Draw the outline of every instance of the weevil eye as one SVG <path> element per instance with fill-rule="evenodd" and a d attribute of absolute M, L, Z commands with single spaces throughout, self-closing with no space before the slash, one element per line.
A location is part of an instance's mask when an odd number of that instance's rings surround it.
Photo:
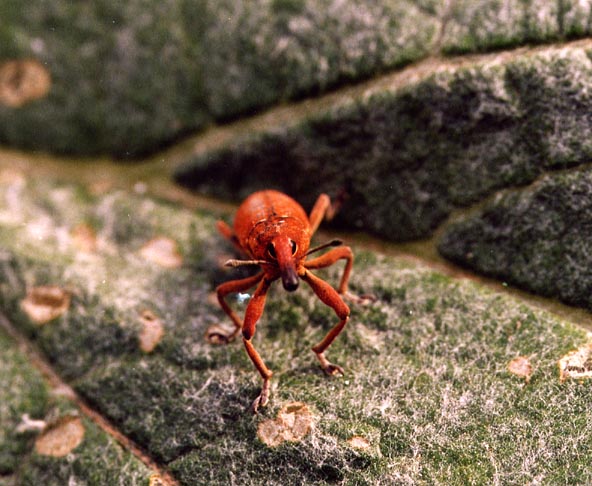
<path fill-rule="evenodd" d="M 289 241 L 291 241 L 292 255 L 296 255 L 294 254 L 296 253 L 298 248 L 296 242 L 292 240 Z"/>
<path fill-rule="evenodd" d="M 271 243 L 270 243 L 267 248 L 268 253 L 269 255 L 272 259 L 276 259 L 277 257 L 275 249 L 273 244 Z"/>

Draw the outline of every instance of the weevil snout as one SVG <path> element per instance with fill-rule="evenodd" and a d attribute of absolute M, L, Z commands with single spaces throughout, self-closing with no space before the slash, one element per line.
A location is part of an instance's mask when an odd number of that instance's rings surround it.
<path fill-rule="evenodd" d="M 280 271 L 283 288 L 288 291 L 294 291 L 298 288 L 299 280 L 296 268 L 295 255 L 297 250 L 297 246 L 295 242 L 287 237 L 282 235 L 276 237 L 270 245 L 269 254 L 277 260 Z"/>
<path fill-rule="evenodd" d="M 294 268 L 282 273 L 282 284 L 285 290 L 290 291 L 295 291 L 299 285 L 299 281 L 298 276 Z"/>

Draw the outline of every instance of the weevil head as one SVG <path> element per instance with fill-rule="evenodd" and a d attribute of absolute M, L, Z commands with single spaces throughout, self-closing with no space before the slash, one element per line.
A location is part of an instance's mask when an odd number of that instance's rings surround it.
<path fill-rule="evenodd" d="M 297 253 L 298 247 L 297 243 L 286 235 L 280 234 L 273 239 L 269 244 L 267 249 L 270 257 L 276 260 L 278 265 L 283 286 L 285 290 L 290 291 L 296 290 L 299 284 L 299 280 L 297 270 Z"/>
<path fill-rule="evenodd" d="M 305 257 L 310 244 L 310 228 L 307 221 L 301 221 L 295 218 L 287 217 L 269 218 L 254 225 L 249 234 L 247 248 L 249 255 L 254 259 L 267 261 L 278 270 L 284 288 L 289 291 L 295 291 L 299 285 L 298 270 Z"/>

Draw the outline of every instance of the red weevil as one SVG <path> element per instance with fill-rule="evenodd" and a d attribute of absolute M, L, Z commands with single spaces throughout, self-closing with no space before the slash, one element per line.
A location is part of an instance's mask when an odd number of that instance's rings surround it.
<path fill-rule="evenodd" d="M 234 267 L 242 265 L 260 265 L 261 271 L 253 276 L 224 283 L 216 288 L 219 304 L 235 325 L 235 330 L 227 334 L 219 330 L 209 332 L 208 338 L 217 342 L 230 342 L 241 330 L 246 351 L 263 379 L 261 393 L 253 403 L 253 411 L 266 405 L 269 397 L 272 372 L 265 364 L 252 343 L 257 323 L 263 312 L 267 293 L 273 281 L 281 279 L 284 289 L 291 292 L 297 289 L 300 279 L 307 283 L 322 302 L 334 309 L 339 321 L 318 344 L 312 348 L 326 374 L 331 375 L 343 374 L 343 369 L 329 361 L 324 354 L 326 350 L 340 333 L 349 319 L 350 310 L 341 296 L 354 297 L 346 291 L 353 262 L 353 253 L 349 247 L 341 246 L 341 241 L 335 240 L 313 249 L 309 249 L 311 239 L 324 217 L 331 218 L 335 210 L 326 194 L 320 194 L 309 216 L 297 202 L 285 194 L 272 190 L 265 190 L 250 195 L 241 205 L 236 214 L 233 229 L 221 220 L 217 225 L 221 234 L 232 242 L 240 251 L 248 256 L 249 260 L 229 260 L 225 265 Z M 313 274 L 311 270 L 330 266 L 342 258 L 346 263 L 338 290 Z M 225 300 L 227 294 L 243 292 L 256 285 L 256 289 L 247 305 L 244 320 L 240 319 Z M 314 252 L 331 246 L 339 246 L 315 258 L 307 260 L 307 256 Z"/>

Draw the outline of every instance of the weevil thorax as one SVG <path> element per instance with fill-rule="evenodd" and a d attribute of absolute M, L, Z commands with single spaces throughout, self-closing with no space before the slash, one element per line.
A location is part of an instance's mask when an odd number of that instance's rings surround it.
<path fill-rule="evenodd" d="M 306 213 L 298 203 L 289 197 L 279 192 L 270 190 L 255 193 L 248 197 L 239 208 L 235 218 L 234 229 L 242 248 L 254 259 L 269 261 L 277 264 L 284 288 L 288 290 L 295 290 L 298 285 L 297 271 L 300 264 L 309 248 L 311 235 L 311 230 Z"/>

